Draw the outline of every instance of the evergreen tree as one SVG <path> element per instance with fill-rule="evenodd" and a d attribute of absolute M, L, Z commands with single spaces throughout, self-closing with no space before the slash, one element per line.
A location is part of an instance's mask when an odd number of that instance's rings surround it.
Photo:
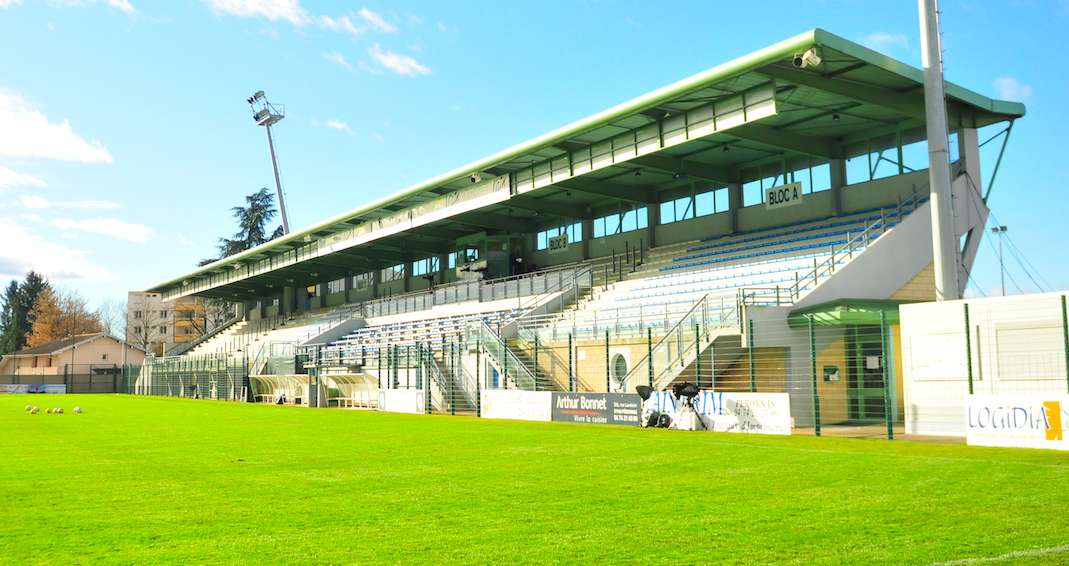
<path fill-rule="evenodd" d="M 26 340 L 32 328 L 34 322 L 32 312 L 41 293 L 46 289 L 50 289 L 51 285 L 44 277 L 34 271 L 30 271 L 23 282 L 20 287 L 22 306 L 24 310 L 24 318 L 22 322 L 22 337 L 19 349 L 25 346 Z"/>
<path fill-rule="evenodd" d="M 33 324 L 33 316 L 32 312 L 39 296 L 44 290 L 50 288 L 49 283 L 38 273 L 30 271 L 22 283 L 11 282 L 5 290 L 0 309 L 0 355 L 16 351 L 24 348 Z"/>
<path fill-rule="evenodd" d="M 265 187 L 256 192 L 245 197 L 246 206 L 238 206 L 231 209 L 232 213 L 238 224 L 239 231 L 230 238 L 220 238 L 218 246 L 219 254 L 218 258 L 211 258 L 200 261 L 198 265 L 203 266 L 223 258 L 228 257 L 270 241 L 282 235 L 282 226 L 278 226 L 269 236 L 267 226 L 276 217 L 277 213 L 274 202 L 274 195 Z"/>
<path fill-rule="evenodd" d="M 20 307 L 19 284 L 15 281 L 11 281 L 0 300 L 0 355 L 4 355 L 15 351 L 17 342 L 18 319 L 17 312 Z"/>

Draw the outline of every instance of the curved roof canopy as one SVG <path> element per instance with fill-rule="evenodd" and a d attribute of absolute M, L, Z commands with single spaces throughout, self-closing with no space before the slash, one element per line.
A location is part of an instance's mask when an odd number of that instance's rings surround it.
<path fill-rule="evenodd" d="M 825 31 L 816 28 L 702 72 L 283 237 L 223 259 L 149 289 L 170 298 L 192 294 L 247 299 L 284 284 L 312 282 L 392 265 L 408 258 L 449 251 L 458 237 L 485 231 L 530 232 L 545 222 L 545 217 L 585 218 L 593 208 L 619 202 L 652 203 L 682 175 L 714 184 L 738 183 L 757 178 L 759 165 L 801 159 L 822 160 L 860 155 L 881 143 L 890 148 L 897 136 L 910 141 L 924 138 L 923 71 Z M 374 237 L 349 238 L 343 247 L 338 240 L 363 226 L 378 225 L 402 211 L 426 209 L 472 186 L 475 179 L 506 179 L 511 185 L 507 199 L 479 201 L 478 207 L 441 214 L 429 225 L 386 231 Z M 979 127 L 1024 116 L 1025 108 L 1021 103 L 994 100 L 950 82 L 946 84 L 949 128 Z M 794 56 L 816 47 L 823 62 L 815 67 L 800 69 L 792 64 Z M 686 124 L 703 115 L 711 127 Z M 620 150 L 620 138 L 625 139 L 631 153 Z M 582 156 L 587 166 L 580 170 L 576 156 Z M 723 127 L 735 113 L 743 117 Z"/>

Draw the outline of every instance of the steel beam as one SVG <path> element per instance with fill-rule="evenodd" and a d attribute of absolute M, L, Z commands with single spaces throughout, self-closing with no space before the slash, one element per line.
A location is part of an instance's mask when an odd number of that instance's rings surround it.
<path fill-rule="evenodd" d="M 922 97 L 852 80 L 838 79 L 813 72 L 773 65 L 762 68 L 759 73 L 778 80 L 785 81 L 827 92 L 853 100 L 891 109 L 910 117 L 923 119 L 925 115 L 924 101 Z"/>
<path fill-rule="evenodd" d="M 580 177 L 556 183 L 555 186 L 568 190 L 602 196 L 644 204 L 656 203 L 656 192 L 650 187 L 636 187 L 606 182 Z"/>
<path fill-rule="evenodd" d="M 629 162 L 646 167 L 672 173 L 680 173 L 688 176 L 721 183 L 734 183 L 739 181 L 738 171 L 733 168 L 717 166 L 690 160 L 676 158 L 665 155 L 652 154 L 642 156 L 629 160 Z M 729 134 L 734 130 L 729 130 L 722 133 Z"/>

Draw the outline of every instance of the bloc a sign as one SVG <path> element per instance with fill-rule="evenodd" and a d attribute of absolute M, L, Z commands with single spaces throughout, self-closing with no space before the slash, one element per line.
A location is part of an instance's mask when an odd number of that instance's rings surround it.
<path fill-rule="evenodd" d="M 548 250 L 551 252 L 557 252 L 567 250 L 569 243 L 569 239 L 566 233 L 548 239 Z"/>
<path fill-rule="evenodd" d="M 784 185 L 765 189 L 765 206 L 766 210 L 778 209 L 803 203 L 802 202 L 803 196 L 801 183 L 792 183 Z"/>

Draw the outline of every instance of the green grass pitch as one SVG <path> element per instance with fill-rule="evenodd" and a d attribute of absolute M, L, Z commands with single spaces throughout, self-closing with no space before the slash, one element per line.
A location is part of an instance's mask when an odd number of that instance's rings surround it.
<path fill-rule="evenodd" d="M 603 426 L 478 420 L 474 418 L 292 408 L 163 398 L 0 395 L 0 562 L 15 564 L 58 563 L 406 563 L 927 564 L 958 560 L 960 564 L 1069 564 L 1069 454 L 873 440 L 696 433 Z M 25 404 L 64 405 L 65 415 L 28 415 Z M 83 415 L 70 414 L 76 403 L 86 409 Z"/>

